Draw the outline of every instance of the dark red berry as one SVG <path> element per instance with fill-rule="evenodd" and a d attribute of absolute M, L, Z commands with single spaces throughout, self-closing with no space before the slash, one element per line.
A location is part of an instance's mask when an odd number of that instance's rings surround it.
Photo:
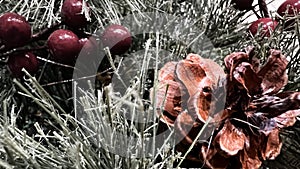
<path fill-rule="evenodd" d="M 299 14 L 300 12 L 300 0 L 287 0 L 281 4 L 277 10 L 277 12 L 279 15 L 283 17 L 283 16 L 292 17 Z M 296 21 L 293 19 L 291 20 L 289 20 L 285 21 L 284 26 L 286 28 L 294 23 Z"/>
<path fill-rule="evenodd" d="M 289 16 L 295 16 L 295 14 L 297 15 L 300 11 L 300 0 L 287 0 L 281 4 L 278 9 L 277 12 L 280 16 L 288 15 Z"/>
<path fill-rule="evenodd" d="M 274 20 L 271 18 L 260 18 L 252 23 L 249 28 L 250 33 L 254 36 L 258 34 L 263 37 L 263 36 L 270 37 L 271 32 L 274 30 L 278 23 L 278 22 Z"/>
<path fill-rule="evenodd" d="M 38 70 L 39 64 L 36 56 L 32 53 L 28 52 L 29 53 L 23 53 L 15 55 L 11 55 L 8 60 L 8 67 L 13 76 L 19 78 L 23 76 L 25 74 L 22 71 L 23 68 L 27 71 L 32 74 L 36 73 Z"/>
<path fill-rule="evenodd" d="M 79 40 L 79 42 L 81 46 L 81 51 L 80 55 L 83 56 L 83 55 L 86 56 L 90 55 L 94 52 L 96 52 L 98 44 L 97 46 L 97 42 L 95 38 L 93 37 L 89 37 L 91 38 L 83 38 Z"/>
<path fill-rule="evenodd" d="M 114 55 L 119 55 L 125 53 L 130 47 L 132 43 L 132 37 L 130 32 L 125 27 L 121 25 L 114 24 L 109 26 L 104 30 L 101 39 L 104 46 L 104 47 L 108 47 L 110 48 L 110 52 Z"/>
<path fill-rule="evenodd" d="M 54 31 L 49 37 L 47 43 L 50 52 L 55 60 L 62 63 L 73 63 L 75 60 L 81 49 L 81 44 L 80 46 L 79 40 L 76 34 L 75 35 L 72 31 L 61 29 Z"/>
<path fill-rule="evenodd" d="M 254 0 L 233 0 L 231 1 L 234 7 L 235 8 L 239 10 L 251 10 L 252 6 L 252 4 Z"/>
<path fill-rule="evenodd" d="M 0 44 L 5 45 L 5 49 L 10 49 L 15 47 L 19 47 L 25 45 L 31 38 L 32 33 L 31 28 L 31 27 L 24 17 L 19 15 L 15 13 L 6 13 L 0 17 Z"/>
<path fill-rule="evenodd" d="M 83 12 L 83 1 L 81 0 L 65 0 L 62 7 L 61 11 L 62 19 L 63 20 L 65 24 L 73 28 L 82 28 L 86 26 L 88 22 Z M 88 5 L 86 2 L 86 7 L 88 11 Z"/>

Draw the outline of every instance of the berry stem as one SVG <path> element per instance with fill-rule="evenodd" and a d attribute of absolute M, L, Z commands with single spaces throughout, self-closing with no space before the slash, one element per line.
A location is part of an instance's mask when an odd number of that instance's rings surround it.
<path fill-rule="evenodd" d="M 47 49 L 47 46 L 39 46 L 41 47 L 31 48 L 24 48 L 26 49 L 22 48 L 15 48 L 11 50 L 7 51 L 3 53 L 0 53 L 0 57 L 8 56 L 14 54 L 28 52 L 34 51 Z"/>
<path fill-rule="evenodd" d="M 56 23 L 52 25 L 50 26 L 52 27 L 46 28 L 37 33 L 33 35 L 32 36 L 31 42 L 39 40 L 42 38 L 43 38 L 54 31 L 55 30 L 60 26 L 63 24 L 61 23 Z"/>
<path fill-rule="evenodd" d="M 87 38 L 93 34 L 86 32 L 82 30 L 75 29 L 71 29 L 71 31 L 72 31 L 80 38 Z"/>
<path fill-rule="evenodd" d="M 265 0 L 258 0 L 258 4 L 260 9 L 260 12 L 263 17 L 268 18 L 269 16 L 268 10 Z"/>
<path fill-rule="evenodd" d="M 253 6 L 252 7 L 251 9 L 258 19 L 262 17 L 255 11 L 255 10 Z"/>

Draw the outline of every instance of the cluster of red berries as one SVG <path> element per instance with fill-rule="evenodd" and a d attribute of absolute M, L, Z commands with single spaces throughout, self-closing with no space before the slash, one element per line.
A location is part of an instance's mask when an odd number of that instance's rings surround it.
<path fill-rule="evenodd" d="M 51 33 L 47 40 L 46 45 L 53 59 L 59 63 L 68 64 L 74 63 L 84 45 L 87 48 L 93 48 L 93 45 L 96 45 L 95 39 L 86 37 L 80 39 L 75 33 L 70 30 L 64 29 L 58 29 Z M 0 18 L 0 51 L 5 52 L 15 48 L 22 47 L 32 40 L 33 37 L 31 27 L 24 17 L 15 13 L 4 13 Z M 103 47 L 109 47 L 112 55 L 119 55 L 125 53 L 131 45 L 132 41 L 130 32 L 123 26 L 114 24 L 107 27 L 101 36 L 101 40 Z M 89 12 L 89 5 L 82 0 L 65 0 L 61 9 L 61 13 L 62 23 L 74 30 L 84 29 L 88 23 L 88 21 L 83 12 L 84 9 Z M 14 53 L 9 56 L 7 64 L 9 69 L 13 76 L 18 77 L 23 77 L 22 68 L 25 68 L 28 72 L 33 74 L 38 71 L 39 66 L 37 57 L 31 52 L 22 52 L 14 55 Z"/>
<path fill-rule="evenodd" d="M 270 37 L 271 33 L 276 27 L 281 19 L 285 17 L 291 17 L 291 18 L 299 14 L 300 12 L 300 0 L 286 0 L 281 4 L 277 10 L 278 15 L 282 17 L 280 18 L 278 17 L 274 19 L 270 18 L 260 18 L 252 23 L 249 27 L 249 31 L 253 36 L 258 35 L 262 37 Z M 251 10 L 252 8 L 253 0 L 232 0 L 233 5 L 236 9 L 243 10 Z M 295 21 L 294 19 L 291 19 L 286 21 L 284 26 L 286 30 L 290 30 L 291 26 Z"/>

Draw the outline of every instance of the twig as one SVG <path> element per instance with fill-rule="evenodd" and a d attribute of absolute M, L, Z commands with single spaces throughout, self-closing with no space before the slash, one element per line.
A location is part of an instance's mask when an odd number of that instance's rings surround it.
<path fill-rule="evenodd" d="M 252 9 L 251 9 L 258 19 L 262 17 L 255 11 L 255 10 L 253 6 Z"/>
<path fill-rule="evenodd" d="M 191 151 L 195 145 L 202 134 L 207 127 L 210 122 L 211 122 L 212 119 L 209 115 L 209 117 L 205 123 L 196 137 L 193 142 L 190 146 L 186 153 L 184 155 L 179 163 L 176 168 L 178 169 L 184 160 Z"/>
<path fill-rule="evenodd" d="M 266 4 L 265 0 L 258 0 L 258 4 L 260 9 L 261 15 L 266 18 L 269 17 L 268 9 Z"/>
<path fill-rule="evenodd" d="M 39 40 L 44 37 L 48 34 L 52 32 L 58 28 L 58 27 L 62 25 L 62 23 L 56 23 L 51 26 L 51 27 L 43 29 L 43 30 L 33 35 L 32 34 L 32 38 L 30 42 L 36 41 Z"/>
<path fill-rule="evenodd" d="M 40 47 L 32 48 L 17 48 L 7 51 L 3 53 L 0 53 L 0 57 L 3 57 L 15 54 L 22 53 L 30 52 L 39 50 L 43 50 L 47 48 L 46 46 L 38 46 Z"/>

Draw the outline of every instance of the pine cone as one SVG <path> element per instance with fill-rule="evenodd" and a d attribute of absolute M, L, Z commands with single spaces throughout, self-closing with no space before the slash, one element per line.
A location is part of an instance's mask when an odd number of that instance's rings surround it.
<path fill-rule="evenodd" d="M 158 114 L 163 122 L 174 127 L 178 138 L 184 138 L 176 147 L 177 151 L 185 153 L 193 142 L 208 119 L 212 119 L 207 128 L 201 135 L 201 139 L 206 138 L 207 140 L 212 137 L 211 145 L 197 139 L 192 151 L 187 156 L 188 160 L 202 161 L 209 168 L 224 168 L 228 167 L 233 168 L 258 168 L 263 164 L 261 160 L 274 159 L 280 152 L 282 144 L 279 135 L 281 128 L 292 126 L 296 121 L 296 117 L 300 115 L 300 93 L 296 92 L 285 92 L 277 93 L 287 84 L 287 79 L 286 68 L 288 63 L 285 57 L 280 51 L 272 49 L 269 57 L 265 65 L 259 66 L 259 60 L 248 53 L 240 52 L 233 53 L 225 57 L 224 61 L 229 74 L 225 74 L 220 66 L 211 60 L 202 58 L 195 54 L 189 54 L 185 59 L 178 62 L 169 62 L 160 70 L 159 77 L 159 86 L 164 86 L 169 85 L 168 90 L 164 87 L 158 89 L 157 91 L 151 90 L 152 96 L 156 91 L 156 98 Z"/>

